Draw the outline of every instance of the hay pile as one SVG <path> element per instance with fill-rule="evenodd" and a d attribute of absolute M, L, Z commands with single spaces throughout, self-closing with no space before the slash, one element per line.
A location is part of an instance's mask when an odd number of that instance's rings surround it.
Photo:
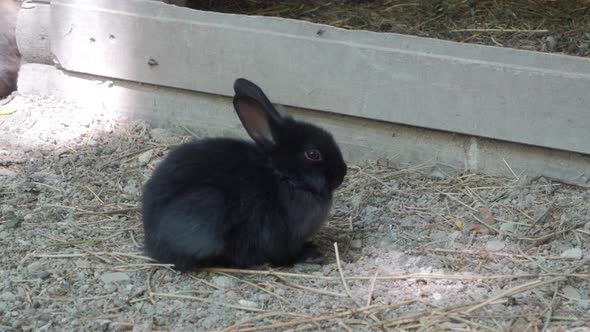
<path fill-rule="evenodd" d="M 372 1 L 350 0 L 318 1 L 307 0 L 301 1 L 279 0 L 189 0 L 187 6 L 202 10 L 253 15 L 274 16 L 297 19 L 326 24 L 347 29 L 355 29 L 406 34 L 462 42 L 548 52 L 555 52 L 584 57 L 590 57 L 590 0 L 555 1 L 543 0 L 486 0 L 482 1 L 454 0 L 431 1 L 427 0 L 378 0 Z"/>

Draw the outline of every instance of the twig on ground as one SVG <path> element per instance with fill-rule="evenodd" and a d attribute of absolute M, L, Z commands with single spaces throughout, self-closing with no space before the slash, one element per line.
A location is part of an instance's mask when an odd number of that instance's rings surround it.
<path fill-rule="evenodd" d="M 374 276 L 371 280 L 368 293 L 366 305 L 367 307 L 371 305 L 372 298 L 374 289 L 375 283 L 377 279 L 378 274 L 378 270 L 377 270 L 374 275 Z"/>
<path fill-rule="evenodd" d="M 221 302 L 214 301 L 204 298 L 186 295 L 181 294 L 169 293 L 159 293 L 155 292 L 157 293 L 152 293 L 153 296 L 158 297 L 162 297 L 182 299 L 191 300 L 211 304 L 217 305 L 229 308 L 253 312 L 268 312 L 262 309 L 242 306 L 229 304 Z"/>
<path fill-rule="evenodd" d="M 290 287 L 308 291 L 324 295 L 327 295 L 337 297 L 347 297 L 348 295 L 346 294 L 338 293 L 320 289 L 318 289 L 297 284 L 289 281 L 289 280 L 284 277 L 277 275 L 275 277 L 282 281 L 284 284 Z"/>
<path fill-rule="evenodd" d="M 151 279 L 153 274 L 155 274 L 156 270 L 156 268 L 152 268 L 147 274 L 146 286 L 147 292 L 147 296 L 151 304 L 154 305 L 155 303 L 154 296 L 153 298 L 153 293 L 151 285 Z"/>
<path fill-rule="evenodd" d="M 334 242 L 334 247 L 337 265 L 338 270 L 340 275 L 343 286 L 348 296 L 356 303 L 356 302 L 349 288 L 345 278 L 344 275 L 341 265 L 339 255 L 338 247 L 337 242 Z"/>
<path fill-rule="evenodd" d="M 566 280 L 566 277 L 558 277 L 552 278 L 548 280 L 536 281 L 517 286 L 501 293 L 468 309 L 463 312 L 465 313 L 469 313 L 473 311 L 477 310 L 499 299 L 523 292 L 528 290 L 557 282 Z"/>
<path fill-rule="evenodd" d="M 554 286 L 554 290 L 553 294 L 552 299 L 548 307 L 548 310 L 545 318 L 545 322 L 543 326 L 542 331 L 543 332 L 547 331 L 548 328 L 553 314 L 557 296 L 558 292 L 561 282 L 556 282 Z"/>

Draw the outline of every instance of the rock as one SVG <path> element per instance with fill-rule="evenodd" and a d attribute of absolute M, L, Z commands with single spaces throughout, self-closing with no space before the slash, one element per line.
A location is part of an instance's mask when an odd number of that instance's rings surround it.
<path fill-rule="evenodd" d="M 154 156 L 156 152 L 155 149 L 150 149 L 138 155 L 137 161 L 140 166 L 144 166 L 148 164 L 152 159 Z"/>
<path fill-rule="evenodd" d="M 178 138 L 175 137 L 174 134 L 167 130 L 160 128 L 155 128 L 149 131 L 149 133 L 153 140 L 160 143 L 173 144 L 178 142 Z"/>
<path fill-rule="evenodd" d="M 581 299 L 581 296 L 579 292 L 573 287 L 568 285 L 563 288 L 563 294 L 568 298 L 572 300 L 576 300 L 577 301 Z"/>
<path fill-rule="evenodd" d="M 232 288 L 236 286 L 236 284 L 235 280 L 229 277 L 225 276 L 216 276 L 212 278 L 211 282 L 215 285 L 224 288 Z"/>
<path fill-rule="evenodd" d="M 27 266 L 27 270 L 32 273 L 33 272 L 41 271 L 41 270 L 45 269 L 45 266 L 43 262 L 39 260 L 33 262 Z"/>
<path fill-rule="evenodd" d="M 206 317 L 205 317 L 198 322 L 202 329 L 206 330 L 210 330 L 217 326 L 218 325 L 218 321 L 222 318 L 218 316 L 208 316 Z"/>
<path fill-rule="evenodd" d="M 489 251 L 496 252 L 494 251 L 499 251 L 505 248 L 505 244 L 503 241 L 491 240 L 486 243 L 486 250 Z"/>
<path fill-rule="evenodd" d="M 241 299 L 238 301 L 239 305 L 250 308 L 258 308 L 258 304 L 252 301 Z"/>
<path fill-rule="evenodd" d="M 577 302 L 577 306 L 581 308 L 583 310 L 588 310 L 590 307 L 590 300 L 581 300 Z"/>
<path fill-rule="evenodd" d="M 351 241 L 350 246 L 353 249 L 358 249 L 362 248 L 362 240 L 358 239 L 355 239 Z"/>
<path fill-rule="evenodd" d="M 436 231 L 432 233 L 431 234 L 430 238 L 431 236 L 432 241 L 443 242 L 447 241 L 449 240 L 449 236 L 448 232 L 442 231 Z"/>
<path fill-rule="evenodd" d="M 153 324 L 151 322 L 147 321 L 141 324 L 135 324 L 133 327 L 132 332 L 151 332 L 153 328 Z"/>
<path fill-rule="evenodd" d="M 32 174 L 31 173 L 30 177 L 32 181 L 44 183 L 51 181 L 55 181 L 59 179 L 59 178 L 60 177 L 55 174 L 47 172 L 36 172 Z"/>
<path fill-rule="evenodd" d="M 0 232 L 0 239 L 4 239 L 8 238 L 9 234 L 9 232 L 7 231 L 4 231 Z"/>
<path fill-rule="evenodd" d="M 129 183 L 123 188 L 123 192 L 129 195 L 134 196 L 139 196 L 140 192 L 139 188 L 138 187 L 135 183 Z"/>
<path fill-rule="evenodd" d="M 49 287 L 47 290 L 47 294 L 51 296 L 63 296 L 67 294 L 67 289 L 59 285 L 54 285 L 56 286 Z"/>
<path fill-rule="evenodd" d="M 561 258 L 562 257 L 577 259 L 581 259 L 582 257 L 582 250 L 579 248 L 572 248 L 570 249 L 566 250 L 561 254 Z"/>
<path fill-rule="evenodd" d="M 112 273 L 106 273 L 101 276 L 100 279 L 106 284 L 114 282 L 118 282 L 127 281 L 130 279 L 127 273 L 119 272 L 114 272 Z"/>
<path fill-rule="evenodd" d="M 13 171 L 6 168 L 0 168 L 0 177 L 14 177 L 18 174 L 17 173 Z"/>
<path fill-rule="evenodd" d="M 446 178 L 446 177 L 443 173 L 438 170 L 433 170 L 435 171 L 431 172 L 429 176 L 434 179 L 442 180 Z"/>
<path fill-rule="evenodd" d="M 16 296 L 12 293 L 8 291 L 1 294 L 0 295 L 0 299 L 1 301 L 12 302 L 16 300 Z"/>
<path fill-rule="evenodd" d="M 507 233 L 513 233 L 515 228 L 515 224 L 511 222 L 505 222 L 500 226 L 500 230 Z"/>
<path fill-rule="evenodd" d="M 550 51 L 554 51 L 557 45 L 557 39 L 553 36 L 549 36 L 545 39 L 547 46 L 548 50 Z"/>
<path fill-rule="evenodd" d="M 294 265 L 293 270 L 298 273 L 307 273 L 321 270 L 321 265 L 319 264 L 301 263 L 299 263 Z"/>
<path fill-rule="evenodd" d="M 31 273 L 31 277 L 35 278 L 46 279 L 50 277 L 51 275 L 51 273 L 47 271 L 34 271 L 36 272 Z"/>
<path fill-rule="evenodd" d="M 372 221 L 376 219 L 380 209 L 377 207 L 369 205 L 369 206 L 366 207 L 363 212 L 365 221 L 369 221 L 368 222 Z"/>
<path fill-rule="evenodd" d="M 271 297 L 270 295 L 265 293 L 261 293 L 256 296 L 257 300 L 262 301 L 260 302 L 265 302 L 269 300 Z"/>
<path fill-rule="evenodd" d="M 405 217 L 399 220 L 399 222 L 400 226 L 405 227 L 411 227 L 417 224 L 417 222 L 413 217 L 409 216 L 410 217 Z"/>

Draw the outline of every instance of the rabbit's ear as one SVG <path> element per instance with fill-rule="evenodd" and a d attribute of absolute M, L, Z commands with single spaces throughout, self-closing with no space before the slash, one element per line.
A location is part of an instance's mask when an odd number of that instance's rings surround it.
<path fill-rule="evenodd" d="M 272 104 L 265 95 L 260 88 L 253 83 L 244 79 L 238 79 L 234 84 L 235 95 L 233 101 L 234 107 L 244 127 L 251 138 L 259 145 L 266 147 L 272 147 L 277 143 L 273 134 L 277 129 L 281 120 L 281 117 Z"/>

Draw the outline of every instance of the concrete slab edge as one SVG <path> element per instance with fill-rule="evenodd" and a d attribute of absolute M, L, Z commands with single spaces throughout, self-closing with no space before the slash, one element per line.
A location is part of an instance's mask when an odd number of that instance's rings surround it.
<path fill-rule="evenodd" d="M 572 183 L 588 185 L 590 180 L 590 156 L 581 154 L 474 137 L 377 121 L 330 113 L 287 107 L 287 111 L 299 118 L 317 123 L 331 131 L 342 147 L 346 159 L 352 163 L 361 163 L 368 160 L 389 159 L 404 165 L 426 164 L 430 167 L 451 168 L 457 170 L 471 169 L 485 174 L 524 179 L 539 176 L 544 176 Z M 198 137 L 217 136 L 246 137 L 240 124 L 232 110 L 231 99 L 223 96 L 117 80 L 59 70 L 52 66 L 37 64 L 25 64 L 19 78 L 19 93 L 24 94 L 48 94 L 85 105 L 91 104 L 138 119 L 144 119 L 156 126 L 180 130 L 181 124 L 192 130 Z"/>

